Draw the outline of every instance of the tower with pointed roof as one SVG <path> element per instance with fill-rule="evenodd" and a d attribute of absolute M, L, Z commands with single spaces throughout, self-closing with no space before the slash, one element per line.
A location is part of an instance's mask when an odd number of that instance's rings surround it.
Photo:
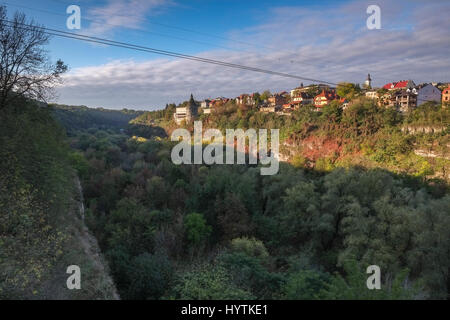
<path fill-rule="evenodd" d="M 370 74 L 368 74 L 367 78 L 364 83 L 364 87 L 367 89 L 371 89 L 371 82 L 372 80 Z"/>

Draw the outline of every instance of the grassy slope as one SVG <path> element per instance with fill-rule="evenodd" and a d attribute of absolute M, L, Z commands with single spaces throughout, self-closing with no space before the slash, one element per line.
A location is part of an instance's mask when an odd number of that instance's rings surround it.
<path fill-rule="evenodd" d="M 62 129 L 52 118 L 49 109 L 45 107 L 38 107 L 29 103 L 21 102 L 0 112 L 1 125 L 0 130 L 0 175 L 0 299 L 98 299 L 114 297 L 115 290 L 105 271 L 89 253 L 89 249 L 95 251 L 95 242 L 88 248 L 82 245 L 82 239 L 87 237 L 83 222 L 77 214 L 79 206 L 79 191 L 75 183 L 76 176 L 69 163 L 69 149 L 65 142 L 65 135 Z M 67 274 L 65 269 L 70 265 L 79 265 L 81 269 L 82 289 L 70 291 L 66 287 Z"/>

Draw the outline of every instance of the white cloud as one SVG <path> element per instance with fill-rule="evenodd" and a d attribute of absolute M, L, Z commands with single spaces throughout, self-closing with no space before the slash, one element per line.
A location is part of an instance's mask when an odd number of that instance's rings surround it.
<path fill-rule="evenodd" d="M 382 30 L 369 30 L 365 28 L 366 15 L 365 9 L 370 2 L 359 1 L 329 8 L 321 7 L 305 10 L 301 8 L 275 8 L 267 14 L 269 22 L 247 29 L 230 33 L 238 40 L 262 44 L 267 49 L 253 48 L 252 52 L 236 52 L 212 50 L 199 55 L 209 58 L 319 79 L 332 82 L 349 81 L 362 83 L 369 72 L 377 85 L 401 79 L 412 79 L 417 82 L 428 81 L 450 81 L 450 37 L 449 2 L 433 1 L 426 3 L 398 1 L 394 3 L 385 1 L 378 1 L 382 11 Z M 140 108 L 161 107 L 167 103 L 185 101 L 192 92 L 197 99 L 224 95 L 232 97 L 244 92 L 290 89 L 302 81 L 292 79 L 183 60 L 160 58 L 144 62 L 126 61 L 114 61 L 104 65 L 76 69 L 66 76 L 66 83 L 60 90 L 61 102 L 66 103 L 117 108 Z"/>
<path fill-rule="evenodd" d="M 106 5 L 89 8 L 87 14 L 90 24 L 88 28 L 83 30 L 83 33 L 92 35 L 101 36 L 111 33 L 113 30 L 124 27 L 125 28 L 138 29 L 144 24 L 146 17 L 150 14 L 157 14 L 162 9 L 172 4 L 172 2 L 168 0 L 107 0 Z"/>

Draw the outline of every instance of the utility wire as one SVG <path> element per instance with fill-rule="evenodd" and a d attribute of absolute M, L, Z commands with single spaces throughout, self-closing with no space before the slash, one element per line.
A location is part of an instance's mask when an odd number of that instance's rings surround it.
<path fill-rule="evenodd" d="M 150 31 L 134 28 L 127 27 L 122 25 L 109 23 L 83 17 L 82 19 L 98 25 L 107 25 L 113 27 L 123 27 L 140 33 L 153 35 L 175 39 L 183 41 L 196 43 L 209 46 L 213 46 L 219 48 L 230 50 L 245 51 L 245 50 L 238 49 L 216 44 L 210 42 L 206 42 L 192 39 L 188 39 L 167 34 Z M 22 5 L 13 4 L 3 1 L 2 4 L 13 7 L 20 8 L 43 13 L 64 17 L 67 17 L 67 15 L 47 10 L 39 9 Z"/>
<path fill-rule="evenodd" d="M 181 27 L 160 23 L 146 19 L 145 22 L 156 25 L 162 26 L 164 27 L 209 37 L 246 45 L 248 47 L 253 47 L 262 49 L 275 50 L 278 48 L 243 41 L 221 36 L 202 32 Z M 179 40 L 198 43 L 200 44 L 213 46 L 230 50 L 235 50 L 247 52 L 249 51 L 238 49 L 196 40 L 182 38 L 170 35 L 157 33 L 139 29 L 132 28 L 132 30 L 139 32 L 177 39 Z M 2 2 L 8 5 L 42 12 L 60 16 L 66 16 L 61 14 L 45 10 L 28 7 L 21 5 L 10 4 L 5 1 Z M 128 27 L 119 25 L 102 22 L 83 17 L 83 19 L 95 24 L 104 24 L 117 27 Z M 319 67 L 319 66 L 301 61 L 289 59 L 289 62 L 304 65 L 315 67 Z M 334 61 L 329 61 L 321 59 L 325 64 L 331 64 L 331 68 L 335 68 L 337 67 Z M 51 0 L 64 5 L 70 5 L 67 2 L 59 0 Z M 114 17 L 130 17 L 126 15 L 114 15 Z M 351 72 L 347 71 L 349 73 L 354 74 L 358 74 L 360 73 L 355 71 Z M 290 51 L 292 54 L 301 56 L 296 52 Z M 302 56 L 311 59 L 311 57 Z"/>
<path fill-rule="evenodd" d="M 21 29 L 37 28 L 47 34 L 72 39 L 107 45 L 124 48 L 163 55 L 185 59 L 190 60 L 233 68 L 280 76 L 283 77 L 292 78 L 307 81 L 332 85 L 338 85 L 328 81 L 321 80 L 295 75 L 279 72 L 253 67 L 211 59 L 169 51 L 159 49 L 136 45 L 129 43 L 115 41 L 103 38 L 89 36 L 65 31 L 26 24 L 13 22 L 5 19 L 0 19 L 2 21 L 17 27 L 17 24 L 21 25 Z"/>

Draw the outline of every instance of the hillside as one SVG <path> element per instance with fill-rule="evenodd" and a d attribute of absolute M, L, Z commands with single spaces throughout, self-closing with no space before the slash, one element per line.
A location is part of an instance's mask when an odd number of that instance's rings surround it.
<path fill-rule="evenodd" d="M 67 130 L 69 134 L 73 134 L 76 130 L 83 130 L 91 128 L 94 129 L 111 129 L 116 130 L 125 129 L 128 125 L 129 121 L 141 115 L 144 112 L 125 109 L 119 110 L 112 110 L 100 108 L 90 108 L 83 106 L 69 106 L 65 105 L 51 104 L 52 113 L 56 120 L 62 124 Z"/>
<path fill-rule="evenodd" d="M 210 114 L 201 114 L 198 119 L 202 121 L 204 130 L 208 128 L 219 128 L 224 135 L 226 128 L 253 128 L 280 129 L 281 160 L 290 162 L 294 166 L 326 171 L 339 167 L 361 166 L 367 168 L 382 168 L 399 174 L 437 182 L 450 182 L 450 108 L 444 108 L 439 104 L 425 103 L 409 114 L 402 114 L 391 108 L 379 108 L 372 99 L 359 98 L 352 101 L 352 105 L 345 110 L 338 104 L 332 103 L 319 112 L 312 106 L 305 105 L 288 116 L 262 112 L 255 106 L 236 104 L 234 100 L 214 108 Z M 161 126 L 170 134 L 177 126 L 173 120 L 174 107 L 157 112 L 147 112 L 137 118 L 141 125 Z M 185 124 L 184 127 L 193 130 L 192 124 Z"/>
<path fill-rule="evenodd" d="M 448 139 L 448 131 L 408 134 L 402 131 L 403 126 L 429 126 L 436 122 L 448 124 L 448 111 L 430 106 L 408 116 L 373 107 L 367 100 L 343 112 L 332 106 L 319 113 L 306 108 L 288 117 L 265 113 L 231 103 L 199 117 L 207 128 L 280 128 L 287 158 L 276 176 L 260 177 L 259 168 L 252 165 L 174 165 L 170 158 L 173 142 L 163 138 L 88 130 L 71 138 L 71 144 L 79 153 L 77 166 L 82 182 L 86 206 L 86 219 L 106 257 L 122 299 L 447 299 L 449 290 L 449 244 L 448 238 L 450 202 L 447 181 L 438 175 L 440 168 L 447 172 L 448 162 L 433 162 L 421 156 L 413 156 L 414 148 L 433 142 L 432 147 L 436 152 Z M 171 119 L 172 108 L 146 113 L 132 121 L 144 127 L 164 127 L 168 133 L 176 127 Z M 383 290 L 378 292 L 368 291 L 365 286 L 365 267 L 375 262 L 384 271 Z"/>
<path fill-rule="evenodd" d="M 80 209 L 82 204 L 78 187 L 76 173 L 71 166 L 71 151 L 66 142 L 64 131 L 51 117 L 51 109 L 41 104 L 38 106 L 31 102 L 22 101 L 10 106 L 0 112 L 0 191 L 0 299 L 108 299 L 117 297 L 114 286 L 105 267 L 97 246 L 84 225 Z M 67 290 L 66 283 L 68 276 L 65 271 L 69 265 L 80 265 L 82 276 L 82 290 Z"/>

